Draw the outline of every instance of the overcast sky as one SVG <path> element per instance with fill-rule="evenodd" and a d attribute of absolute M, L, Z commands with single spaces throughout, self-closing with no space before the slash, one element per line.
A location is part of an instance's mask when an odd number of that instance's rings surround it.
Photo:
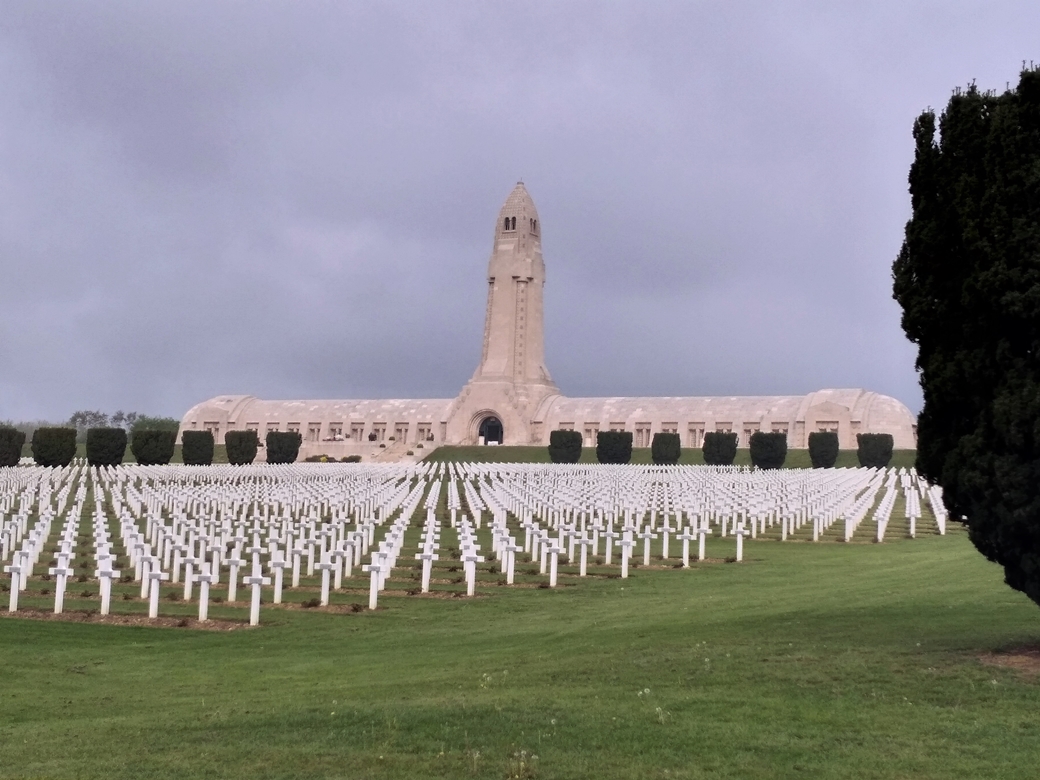
<path fill-rule="evenodd" d="M 799 394 L 826 387 L 863 387 L 895 396 L 919 411 L 914 350 L 901 333 L 889 275 L 910 210 L 906 188 L 913 118 L 926 107 L 943 107 L 956 84 L 1003 90 L 1028 59 L 1040 59 L 1040 3 L 775 3 L 567 3 L 126 2 L 4 2 L 0 26 L 0 418 L 61 420 L 77 409 L 128 410 L 179 417 L 194 403 L 225 392 L 276 398 L 454 397 L 476 367 L 481 347 L 488 258 L 498 209 L 522 177 L 540 210 L 546 266 L 546 347 L 549 370 L 567 395 Z"/>

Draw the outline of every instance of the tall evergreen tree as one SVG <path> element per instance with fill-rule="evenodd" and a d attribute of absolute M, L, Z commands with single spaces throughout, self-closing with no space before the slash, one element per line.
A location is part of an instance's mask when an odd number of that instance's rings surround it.
<path fill-rule="evenodd" d="M 550 433 L 550 442 L 548 448 L 548 453 L 551 463 L 559 463 L 570 464 L 579 462 L 583 446 L 582 434 L 578 431 L 566 430 L 555 430 Z"/>
<path fill-rule="evenodd" d="M 16 466 L 20 461 L 23 446 L 26 439 L 25 433 L 12 427 L 4 426 L 0 426 L 0 467 L 5 467 Z"/>
<path fill-rule="evenodd" d="M 302 435 L 298 432 L 268 431 L 266 435 L 266 456 L 268 464 L 285 464 L 294 463 L 297 459 L 302 442 Z"/>
<path fill-rule="evenodd" d="M 786 433 L 756 431 L 751 437 L 749 442 L 750 456 L 754 466 L 761 469 L 777 469 L 782 467 L 786 459 L 787 451 L 787 437 Z"/>
<path fill-rule="evenodd" d="M 633 437 L 632 432 L 618 431 L 600 431 L 597 435 L 597 446 L 596 453 L 598 462 L 609 464 L 627 464 L 631 461 Z"/>
<path fill-rule="evenodd" d="M 710 431 L 705 433 L 702 446 L 704 463 L 708 465 L 732 465 L 735 459 L 737 450 L 737 434 L 733 432 L 714 432 Z"/>
<path fill-rule="evenodd" d="M 839 441 L 837 433 L 833 431 L 813 432 L 808 435 L 808 450 L 813 468 L 830 468 L 835 465 L 839 452 Z"/>
<path fill-rule="evenodd" d="M 1040 68 L 1023 71 L 1016 89 L 1000 94 L 979 92 L 975 87 L 955 91 L 940 119 L 938 138 L 934 113 L 925 111 L 914 123 L 915 157 L 909 176 L 912 212 L 901 251 L 893 267 L 894 296 L 903 308 L 902 327 L 919 349 L 917 363 L 925 403 L 918 422 L 918 471 L 943 487 L 946 505 L 954 517 L 964 517 L 973 543 L 987 558 L 1004 566 L 1006 582 L 1040 604 Z"/>
<path fill-rule="evenodd" d="M 119 427 L 99 427 L 88 429 L 86 439 L 86 452 L 88 464 L 92 466 L 116 466 L 122 464 L 128 441 L 126 429 Z"/>
<path fill-rule="evenodd" d="M 659 432 L 654 434 L 651 446 L 651 455 L 653 463 L 659 465 L 672 465 L 677 464 L 681 456 L 681 445 L 679 433 L 669 433 Z"/>
<path fill-rule="evenodd" d="M 201 465 L 208 466 L 212 464 L 215 446 L 214 438 L 211 431 L 186 430 L 182 434 L 182 460 L 185 465 Z"/>

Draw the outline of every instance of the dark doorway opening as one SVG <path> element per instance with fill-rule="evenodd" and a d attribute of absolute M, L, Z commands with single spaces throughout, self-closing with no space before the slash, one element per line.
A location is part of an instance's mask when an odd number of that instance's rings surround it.
<path fill-rule="evenodd" d="M 483 439 L 484 444 L 501 444 L 503 440 L 503 427 L 501 421 L 496 417 L 492 416 L 484 419 L 481 423 L 479 429 L 479 434 Z"/>

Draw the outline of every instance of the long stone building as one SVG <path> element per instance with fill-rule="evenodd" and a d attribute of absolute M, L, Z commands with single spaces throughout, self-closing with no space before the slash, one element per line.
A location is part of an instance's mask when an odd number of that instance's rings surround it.
<path fill-rule="evenodd" d="M 546 445 L 552 429 L 580 430 L 587 445 L 594 445 L 598 431 L 617 430 L 632 431 L 636 447 L 648 447 L 655 432 L 679 432 L 684 447 L 701 447 L 705 431 L 734 431 L 745 448 L 755 431 L 785 432 L 791 448 L 806 448 L 809 432 L 837 431 L 841 448 L 854 448 L 857 432 L 892 433 L 896 449 L 916 447 L 916 419 L 902 403 L 888 396 L 859 389 L 826 389 L 800 396 L 570 398 L 562 395 L 551 377 L 544 359 L 543 295 L 545 269 L 541 244 L 541 225 L 535 205 L 523 183 L 518 183 L 498 214 L 488 272 L 488 294 L 482 354 L 476 371 L 455 399 L 287 401 L 266 401 L 247 395 L 221 395 L 192 407 L 182 419 L 181 430 L 211 430 L 219 443 L 228 430 L 256 429 L 262 442 L 267 431 L 298 431 L 304 440 L 300 458 L 319 453 L 337 457 L 358 453 L 365 459 L 398 460 L 411 450 L 415 458 L 442 444 Z"/>

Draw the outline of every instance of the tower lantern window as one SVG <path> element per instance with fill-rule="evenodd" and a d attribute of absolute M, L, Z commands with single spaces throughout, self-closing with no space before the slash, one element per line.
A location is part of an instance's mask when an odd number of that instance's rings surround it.
<path fill-rule="evenodd" d="M 511 218 L 511 229 L 514 230 L 516 229 L 516 218 L 515 216 Z"/>

